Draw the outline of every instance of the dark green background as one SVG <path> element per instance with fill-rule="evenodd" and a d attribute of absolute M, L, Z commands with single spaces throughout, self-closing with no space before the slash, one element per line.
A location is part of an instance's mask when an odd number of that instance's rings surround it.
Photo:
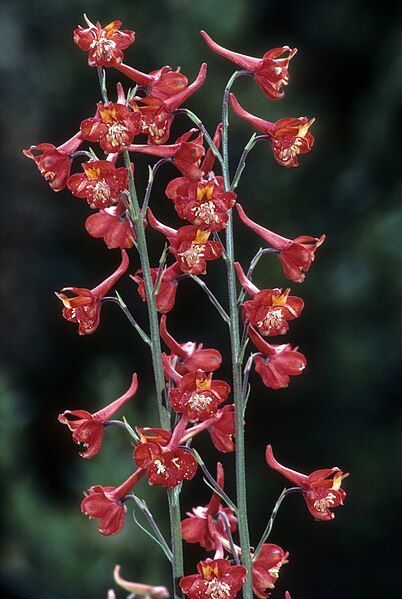
<path fill-rule="evenodd" d="M 59 144 L 75 132 L 81 120 L 90 115 L 99 96 L 95 71 L 86 65 L 86 56 L 72 43 L 71 34 L 84 12 L 105 24 L 116 18 L 138 32 L 135 44 L 126 52 L 127 62 L 147 71 L 169 63 L 193 78 L 203 60 L 209 63 L 208 81 L 189 104 L 212 130 L 217 122 L 222 92 L 233 66 L 208 50 L 197 33 L 202 27 L 225 46 L 256 55 L 283 43 L 300 48 L 291 65 L 291 82 L 282 103 L 269 102 L 249 78 L 235 84 L 239 100 L 252 112 L 272 120 L 288 116 L 315 116 L 316 145 L 297 170 L 281 168 L 261 143 L 253 152 L 239 189 L 239 198 L 251 216 L 287 236 L 328 234 L 304 285 L 292 287 L 307 303 L 302 318 L 293 323 L 286 340 L 298 345 L 308 358 L 308 370 L 285 391 L 270 392 L 255 378 L 247 419 L 249 501 L 252 542 L 256 543 L 284 480 L 266 468 L 263 448 L 270 441 L 282 462 L 306 472 L 335 464 L 352 473 L 345 485 L 348 494 L 333 523 L 314 523 L 299 497 L 289 497 L 276 522 L 272 540 L 290 551 L 290 564 L 282 569 L 276 597 L 288 588 L 295 599 L 374 598 L 391 596 L 397 588 L 398 449 L 401 414 L 398 409 L 397 350 L 401 287 L 398 271 L 401 256 L 398 167 L 401 159 L 396 147 L 400 134 L 401 23 L 397 21 L 396 2 L 321 0 L 293 3 L 273 1 L 61 1 L 1 1 L 0 40 L 1 97 L 2 297 L 1 428 L 2 497 L 5 531 L 2 553 L 2 585 L 12 598 L 105 598 L 114 563 L 120 563 L 127 578 L 158 584 L 171 583 L 165 559 L 128 517 L 124 532 L 116 538 L 103 538 L 78 510 L 82 491 L 93 483 L 117 484 L 132 471 L 131 450 L 122 431 L 108 431 L 103 452 L 91 462 L 80 460 L 66 430 L 57 423 L 56 414 L 67 408 L 95 408 L 117 397 L 128 385 L 132 370 L 139 372 L 141 389 L 126 411 L 131 423 L 155 424 L 149 357 L 114 305 L 104 308 L 101 328 L 91 337 L 79 339 L 74 327 L 63 321 L 53 291 L 67 284 L 93 286 L 115 267 L 119 255 L 85 234 L 86 205 L 65 192 L 52 193 L 30 162 L 22 157 L 21 149 L 43 141 Z M 196 339 L 221 350 L 227 362 L 221 374 L 229 376 L 226 330 L 199 290 L 188 280 L 179 287 L 176 312 L 168 317 L 169 326 L 180 340 Z M 151 201 L 156 214 L 171 225 L 178 223 L 162 189 L 175 173 L 171 166 L 162 171 Z M 262 287 L 287 285 L 275 260 L 267 256 L 257 270 L 256 280 Z M 167 531 L 164 492 L 142 483 L 138 489 Z M 234 163 L 252 131 L 247 124 L 231 116 L 231 146 Z M 209 495 L 199 476 L 183 490 L 183 510 L 206 501 Z M 258 239 L 237 225 L 238 256 L 244 266 L 259 246 Z M 144 307 L 129 281 L 119 288 L 140 321 L 144 322 Z M 207 279 L 224 302 L 224 265 L 212 262 Z M 212 469 L 217 458 L 207 438 L 197 443 Z M 191 573 L 202 553 L 186 546 L 186 573 Z M 225 458 L 229 493 L 233 493 L 232 456 Z M 136 159 L 139 186 L 144 180 L 145 162 Z M 160 252 L 161 240 L 152 234 L 154 261 Z M 189 123 L 178 116 L 174 132 L 183 132 Z M 139 265 L 133 252 L 132 271 Z"/>

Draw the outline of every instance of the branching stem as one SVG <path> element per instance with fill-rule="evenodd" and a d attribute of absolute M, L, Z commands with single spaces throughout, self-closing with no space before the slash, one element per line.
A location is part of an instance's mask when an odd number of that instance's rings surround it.
<path fill-rule="evenodd" d="M 253 559 L 257 559 L 263 545 L 268 538 L 272 530 L 273 526 L 275 520 L 281 505 L 286 496 L 297 492 L 301 492 L 301 489 L 298 487 L 293 487 L 289 488 L 285 488 L 277 500 L 271 514 L 266 527 L 259 542 L 255 551 Z"/>

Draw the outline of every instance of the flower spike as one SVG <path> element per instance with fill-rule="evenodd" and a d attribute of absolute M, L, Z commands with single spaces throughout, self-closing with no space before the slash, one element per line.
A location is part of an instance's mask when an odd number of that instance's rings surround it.
<path fill-rule="evenodd" d="M 325 238 L 324 234 L 317 238 L 309 236 L 300 236 L 293 240 L 288 239 L 277 234 L 263 227 L 249 218 L 240 204 L 236 203 L 236 208 L 240 218 L 245 225 L 262 238 L 270 245 L 277 250 L 285 275 L 288 279 L 297 283 L 302 283 L 305 277 L 304 273 L 308 271 L 314 259 L 314 251 L 324 242 Z"/>
<path fill-rule="evenodd" d="M 72 434 L 73 441 L 78 444 L 82 444 L 85 448 L 84 452 L 80 453 L 81 457 L 89 459 L 98 454 L 101 448 L 106 425 L 109 419 L 130 399 L 136 394 L 138 387 L 138 379 L 137 374 L 133 374 L 132 381 L 129 389 L 120 397 L 104 408 L 92 414 L 83 410 L 67 410 L 58 416 L 59 422 L 68 426 Z"/>
<path fill-rule="evenodd" d="M 213 51 L 253 74 L 256 82 L 267 97 L 273 100 L 278 100 L 284 97 L 284 92 L 281 87 L 288 85 L 289 77 L 288 69 L 290 61 L 297 52 L 297 49 L 292 49 L 287 46 L 272 49 L 265 53 L 261 59 L 238 53 L 227 49 L 214 42 L 210 36 L 205 31 L 201 31 L 201 34 L 207 44 Z"/>
<path fill-rule="evenodd" d="M 331 521 L 336 515 L 330 510 L 343 504 L 346 493 L 341 487 L 342 480 L 347 477 L 349 473 L 343 474 L 341 470 L 337 467 L 318 470 L 314 471 L 308 476 L 281 465 L 274 457 L 271 445 L 268 445 L 266 449 L 266 461 L 271 468 L 277 471 L 302 490 L 308 509 L 316 520 Z"/>
<path fill-rule="evenodd" d="M 78 331 L 80 335 L 91 334 L 98 328 L 100 321 L 100 316 L 102 303 L 102 299 L 112 288 L 118 280 L 126 271 L 129 265 L 129 259 L 125 250 L 121 250 L 122 260 L 120 266 L 107 279 L 91 290 L 86 288 L 70 287 L 63 288 L 60 293 L 55 294 L 63 302 L 63 317 L 69 321 L 78 324 Z M 68 297 L 65 292 L 75 293 L 75 297 Z"/>

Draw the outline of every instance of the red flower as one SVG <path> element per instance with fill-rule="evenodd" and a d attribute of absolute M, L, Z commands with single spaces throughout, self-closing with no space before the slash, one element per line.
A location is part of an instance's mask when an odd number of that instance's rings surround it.
<path fill-rule="evenodd" d="M 192 129 L 182 135 L 177 139 L 175 144 L 154 146 L 137 144 L 130 146 L 130 151 L 138 152 L 165 158 L 170 158 L 175 166 L 179 169 L 184 176 L 194 180 L 200 179 L 203 173 L 200 167 L 201 160 L 205 153 L 203 145 L 203 135 L 196 129 Z M 189 141 L 193 133 L 197 133 L 196 139 Z"/>
<path fill-rule="evenodd" d="M 139 71 L 130 66 L 121 63 L 115 67 L 130 79 L 145 89 L 148 95 L 161 100 L 165 100 L 176 95 L 186 89 L 188 85 L 188 81 L 187 77 L 180 73 L 180 67 L 174 71 L 170 66 L 165 66 L 148 74 Z"/>
<path fill-rule="evenodd" d="M 135 40 L 135 32 L 128 30 L 120 30 L 121 25 L 121 21 L 113 21 L 103 28 L 99 22 L 94 24 L 84 15 L 88 28 L 83 28 L 80 26 L 74 30 L 74 42 L 79 46 L 81 50 L 88 52 L 88 64 L 91 66 L 102 67 L 117 66 L 123 60 L 124 56 L 122 51 L 129 47 Z"/>
<path fill-rule="evenodd" d="M 183 434 L 181 438 L 181 443 L 185 443 L 197 435 L 204 430 L 208 430 L 214 445 L 219 451 L 226 453 L 234 451 L 235 446 L 233 438 L 235 434 L 235 423 L 234 406 L 233 404 L 229 404 L 218 410 L 214 416 L 187 429 Z"/>
<path fill-rule="evenodd" d="M 95 518 L 100 520 L 98 531 L 105 536 L 118 534 L 122 530 L 124 523 L 124 519 L 127 508 L 124 503 L 124 498 L 134 487 L 144 474 L 144 470 L 138 469 L 124 482 L 120 486 L 116 488 L 112 486 L 104 487 L 99 485 L 91 486 L 81 504 L 81 511 L 91 518 Z"/>
<path fill-rule="evenodd" d="M 93 333 L 99 326 L 102 302 L 102 298 L 106 295 L 119 279 L 126 271 L 129 265 L 129 259 L 126 252 L 122 249 L 122 260 L 120 265 L 114 273 L 97 286 L 91 290 L 85 288 L 71 287 L 63 288 L 60 293 L 55 294 L 62 302 L 64 307 L 62 313 L 64 318 L 69 321 L 78 324 L 78 331 L 80 335 L 89 334 Z M 77 295 L 70 298 L 63 292 L 71 292 Z"/>
<path fill-rule="evenodd" d="M 309 119 L 305 117 L 280 119 L 274 123 L 262 119 L 253 115 L 242 108 L 238 102 L 234 94 L 230 94 L 232 108 L 240 117 L 249 122 L 256 128 L 269 137 L 273 153 L 277 162 L 283 166 L 288 167 L 294 167 L 298 166 L 298 155 L 306 153 L 310 151 L 314 143 L 314 138 L 308 131 L 315 119 Z"/>
<path fill-rule="evenodd" d="M 181 276 L 182 272 L 180 267 L 176 261 L 174 264 L 164 270 L 160 282 L 159 287 L 155 295 L 157 309 L 160 313 L 165 314 L 172 310 L 174 306 L 179 277 Z M 146 297 L 145 284 L 143 278 L 141 277 L 142 269 L 139 269 L 134 276 L 130 277 L 138 284 L 138 292 L 143 300 L 146 301 Z M 158 276 L 159 268 L 151 268 L 151 274 L 153 283 L 155 284 Z"/>
<path fill-rule="evenodd" d="M 192 509 L 192 512 L 186 513 L 189 517 L 184 519 L 181 523 L 181 530 L 183 539 L 189 543 L 198 543 L 208 551 L 213 551 L 216 547 L 216 542 L 215 537 L 211 535 L 210 528 L 210 520 L 221 512 L 225 513 L 230 524 L 231 533 L 235 531 L 237 526 L 237 518 L 229 508 L 224 508 L 221 503 L 219 495 L 214 491 L 209 502 L 206 506 L 198 506 Z M 217 483 L 222 489 L 224 486 L 224 472 L 222 464 L 218 461 L 217 466 Z M 227 538 L 225 530 L 221 521 L 217 521 L 214 526 L 218 534 L 225 539 Z"/>
<path fill-rule="evenodd" d="M 223 246 L 218 242 L 208 241 L 211 231 L 199 229 L 195 226 L 190 225 L 182 227 L 178 230 L 166 226 L 155 219 L 150 209 L 148 209 L 148 222 L 153 228 L 167 237 L 170 245 L 170 250 L 174 255 L 182 271 L 194 275 L 205 274 L 207 265 L 207 261 L 219 259 L 223 252 Z"/>
<path fill-rule="evenodd" d="M 287 563 L 288 552 L 284 552 L 282 548 L 274 544 L 264 544 L 257 558 L 253 563 L 252 569 L 253 591 L 255 595 L 261 599 L 266 599 L 270 594 L 270 592 L 274 587 L 279 575 L 279 571 L 282 566 Z"/>
<path fill-rule="evenodd" d="M 225 406 L 220 410 L 219 410 L 213 423 L 209 426 L 208 430 L 215 448 L 224 453 L 234 452 L 235 446 L 233 439 L 235 432 L 235 424 L 234 405 L 230 404 Z"/>
<path fill-rule="evenodd" d="M 212 374 L 208 375 L 200 369 L 195 372 L 190 372 L 182 377 L 177 388 L 170 388 L 169 398 L 173 409 L 178 413 L 183 414 L 189 421 L 205 421 L 216 413 L 220 404 L 227 400 L 230 390 L 230 385 L 223 381 L 219 380 L 212 380 Z"/>
<path fill-rule="evenodd" d="M 219 351 L 214 349 L 204 349 L 202 344 L 196 344 L 195 342 L 179 343 L 168 333 L 166 326 L 166 317 L 162 316 L 160 323 L 160 333 L 161 337 L 172 352 L 170 356 L 163 354 L 172 366 L 180 375 L 184 375 L 190 372 L 195 372 L 200 369 L 207 372 L 212 372 L 219 368 L 222 361 L 222 357 Z"/>
<path fill-rule="evenodd" d="M 101 448 L 106 425 L 108 420 L 130 399 L 136 394 L 138 387 L 138 382 L 137 375 L 133 374 L 131 387 L 120 397 L 104 408 L 92 414 L 84 410 L 67 410 L 58 416 L 58 420 L 63 424 L 67 425 L 72 433 L 73 442 L 84 445 L 86 451 L 79 454 L 85 458 L 91 458 L 98 454 Z M 74 418 L 70 421 L 70 416 Z"/>
<path fill-rule="evenodd" d="M 244 583 L 246 575 L 246 567 L 238 565 L 233 566 L 225 559 L 213 559 L 208 558 L 204 561 L 200 561 L 197 566 L 198 574 L 183 577 L 179 583 L 182 590 L 190 599 L 234 599 L 242 587 Z"/>
<path fill-rule="evenodd" d="M 275 100 L 280 100 L 284 95 L 284 91 L 280 88 L 287 85 L 289 80 L 289 76 L 288 69 L 290 61 L 296 53 L 298 49 L 292 49 L 287 46 L 272 49 L 265 53 L 262 59 L 252 57 L 228 50 L 214 42 L 204 30 L 200 32 L 209 47 L 215 52 L 230 60 L 242 68 L 252 72 L 257 83 L 268 98 Z"/>
<path fill-rule="evenodd" d="M 130 107 L 141 116 L 142 122 L 142 133 L 148 134 L 148 144 L 164 144 L 168 141 L 170 134 L 170 130 L 174 117 L 174 112 L 182 104 L 196 91 L 201 87 L 205 80 L 207 69 L 207 65 L 203 62 L 197 77 L 191 85 L 166 99 L 161 99 L 160 96 L 150 95 L 143 98 L 135 98 L 129 102 Z"/>
<path fill-rule="evenodd" d="M 216 157 L 210 146 L 207 151 L 204 159 L 201 165 L 201 169 L 204 174 L 208 176 L 208 179 L 214 177 L 213 169 Z M 221 144 L 222 133 L 223 127 L 222 123 L 219 123 L 216 128 L 213 138 L 213 141 L 217 149 L 219 149 Z M 221 181 L 220 185 L 223 191 L 224 190 L 223 177 L 216 177 L 216 179 Z"/>
<path fill-rule="evenodd" d="M 164 429 L 153 427 L 139 427 L 136 429 L 139 435 L 141 443 L 147 443 L 149 442 L 157 444 L 163 447 L 168 446 L 172 438 L 172 433 Z"/>
<path fill-rule="evenodd" d="M 127 189 L 128 173 L 127 169 L 123 167 L 116 169 L 113 163 L 106 160 L 94 160 L 82 164 L 85 173 L 77 173 L 70 176 L 68 183 L 68 187 L 73 194 L 77 197 L 86 199 L 91 208 L 104 209 L 118 202 L 122 192 Z"/>
<path fill-rule="evenodd" d="M 95 238 L 103 238 L 106 244 L 109 249 L 120 248 L 131 248 L 134 243 L 134 231 L 126 212 L 126 207 L 123 201 L 119 201 L 118 205 L 102 210 L 95 214 L 90 215 L 86 220 L 85 227 L 88 233 Z"/>
<path fill-rule="evenodd" d="M 233 192 L 228 192 L 224 190 L 222 177 L 215 177 L 209 180 L 201 180 L 197 182 L 193 182 L 186 178 L 182 178 L 176 179 L 169 184 L 166 189 L 166 195 L 174 201 L 175 208 L 180 218 L 185 219 L 200 228 L 215 231 L 220 231 L 226 227 L 228 219 L 228 212 L 234 205 L 237 195 Z"/>
<path fill-rule="evenodd" d="M 285 238 L 265 228 L 248 218 L 240 204 L 236 204 L 237 211 L 242 222 L 258 235 L 270 244 L 273 248 L 277 250 L 281 261 L 285 276 L 290 280 L 298 283 L 302 283 L 305 277 L 304 273 L 308 271 L 314 259 L 314 252 L 325 240 L 325 234 L 318 238 L 307 236 L 300 236 L 293 240 Z"/>
<path fill-rule="evenodd" d="M 338 467 L 316 470 L 308 476 L 285 467 L 278 463 L 273 455 L 272 447 L 269 444 L 266 449 L 266 459 L 269 466 L 280 473 L 293 483 L 302 489 L 303 493 L 308 509 L 315 519 L 326 521 L 332 520 L 335 516 L 331 509 L 343 504 L 346 493 L 341 487 L 342 480 L 349 475 L 349 473 L 343 474 Z"/>
<path fill-rule="evenodd" d="M 261 353 L 254 355 L 255 370 L 260 376 L 266 386 L 275 390 L 287 387 L 290 382 L 290 376 L 296 376 L 302 374 L 306 365 L 306 359 L 303 354 L 292 348 L 290 344 L 276 345 L 269 344 L 251 327 L 249 327 L 248 336 Z"/>
<path fill-rule="evenodd" d="M 124 104 L 109 102 L 105 104 L 99 102 L 97 106 L 98 108 L 95 117 L 90 118 L 83 120 L 80 127 L 83 139 L 92 142 L 99 143 L 101 147 L 105 152 L 112 153 L 121 152 L 129 147 L 132 143 L 136 135 L 141 132 L 141 119 L 138 113 L 130 111 Z"/>
<path fill-rule="evenodd" d="M 71 156 L 78 148 L 82 143 L 81 133 L 79 132 L 69 140 L 57 148 L 53 144 L 47 143 L 42 143 L 36 146 L 31 146 L 29 149 L 23 150 L 24 155 L 34 160 L 40 173 L 45 179 L 53 190 L 57 192 L 65 188 L 70 174 L 71 166 Z"/>
<path fill-rule="evenodd" d="M 242 268 L 239 263 L 235 263 L 235 268 L 240 282 L 242 286 L 249 294 L 253 296 L 253 299 L 246 301 L 242 304 L 245 320 L 257 328 L 262 335 L 272 336 L 281 334 L 285 334 L 288 330 L 288 321 L 297 318 L 300 314 L 304 306 L 303 300 L 295 296 L 289 296 L 290 289 L 265 289 L 261 291 L 247 279 Z"/>
<path fill-rule="evenodd" d="M 197 470 L 198 465 L 192 454 L 182 448 L 169 449 L 169 446 L 163 447 L 159 444 L 150 442 L 146 442 L 137 444 L 134 450 L 134 458 L 135 462 L 139 468 L 143 468 L 147 470 L 148 481 L 150 485 L 161 485 L 165 488 L 172 488 L 179 484 L 182 480 L 191 480 L 194 476 Z"/>

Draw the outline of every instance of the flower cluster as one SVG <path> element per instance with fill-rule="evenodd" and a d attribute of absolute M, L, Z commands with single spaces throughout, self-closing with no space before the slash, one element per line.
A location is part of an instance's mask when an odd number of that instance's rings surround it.
<path fill-rule="evenodd" d="M 117 399 L 93 413 L 83 409 L 66 409 L 57 419 L 69 428 L 74 442 L 83 446 L 82 458 L 90 459 L 100 454 L 106 430 L 116 425 L 126 430 L 134 447 L 130 461 L 133 472 L 118 486 L 92 485 L 81 502 L 81 512 L 98 521 L 98 531 L 107 537 L 123 530 L 129 501 L 133 499 L 146 516 L 157 541 L 173 564 L 176 597 L 181 591 L 191 599 L 234 599 L 242 588 L 245 597 L 268 598 L 275 586 L 282 566 L 288 563 L 288 551 L 267 541 L 281 502 L 288 493 L 296 491 L 303 495 L 309 512 L 317 520 L 328 521 L 334 518 L 333 509 L 344 503 L 345 491 L 340 487 L 346 475 L 337 467 L 316 470 L 308 476 L 285 467 L 275 460 L 270 444 L 266 449 L 266 463 L 296 486 L 281 493 L 257 548 L 251 546 L 247 525 L 244 462 L 244 424 L 252 364 L 265 386 L 275 391 L 289 386 L 292 377 L 304 373 L 307 358 L 289 343 L 272 344 L 266 339 L 286 334 L 292 322 L 301 315 L 305 302 L 283 283 L 260 290 L 252 281 L 254 267 L 265 253 L 278 256 L 285 277 L 293 283 L 302 283 L 325 236 L 288 239 L 250 219 L 235 192 L 245 165 L 245 157 L 257 140 L 267 141 L 279 166 L 296 167 L 300 156 L 310 151 L 315 140 L 309 130 L 315 120 L 303 117 L 267 121 L 244 110 L 231 92 L 234 81 L 242 75 L 251 76 L 269 100 L 281 100 L 289 80 L 289 65 L 297 50 L 286 46 L 269 50 L 260 58 L 243 55 L 220 46 L 205 32 L 200 32 L 210 49 L 242 68 L 233 74 L 224 93 L 223 109 L 212 137 L 199 119 L 183 105 L 206 82 L 207 64 L 202 64 L 192 84 L 180 70 L 165 65 L 147 74 L 125 63 L 123 52 L 136 40 L 134 31 L 122 29 L 120 20 L 104 26 L 85 17 L 86 27 L 78 27 L 73 34 L 74 43 L 88 55 L 88 65 L 98 69 L 102 98 L 74 136 L 59 146 L 44 142 L 23 151 L 55 192 L 67 188 L 75 197 L 85 200 L 91 212 L 84 225 L 90 237 L 102 239 L 109 250 L 121 250 L 121 262 L 114 272 L 93 288 L 67 286 L 55 294 L 62 304 L 62 317 L 78 326 L 79 336 L 92 334 L 100 327 L 102 306 L 107 302 L 116 304 L 151 351 L 160 426 L 132 426 L 126 421 L 113 418 L 139 391 L 138 374 L 133 374 L 129 388 Z M 167 314 L 174 310 L 179 283 L 185 278 L 194 280 L 204 291 L 230 329 L 233 385 L 215 375 L 223 360 L 219 350 L 194 341 L 178 342 L 167 328 Z M 195 437 L 206 430 L 216 450 L 225 454 L 236 451 L 237 505 L 225 493 L 223 464 L 217 462 L 215 479 L 193 446 Z M 232 183 L 229 175 L 227 130 L 229 104 L 235 113 L 263 134 L 247 143 Z M 142 479 L 168 490 L 172 535 L 170 547 L 145 503 L 134 492 Z M 164 163 L 172 163 L 179 172 L 165 187 L 165 195 L 180 221 L 176 229 L 161 223 L 149 206 L 155 174 Z M 259 251 L 246 271 L 234 258 L 233 216 L 269 245 Z M 192 481 L 200 467 L 213 492 L 207 504 L 194 506 L 182 520 L 178 500 L 183 481 Z M 137 294 L 148 306 L 149 330 L 144 331 L 114 287 L 126 275 L 136 284 Z M 201 277 L 223 257 L 228 272 L 228 313 Z M 179 534 L 187 543 L 198 543 L 207 554 L 198 564 L 196 574 L 184 575 L 177 545 Z M 169 597 L 166 587 L 131 582 L 120 577 L 120 566 L 115 567 L 114 578 L 117 585 L 133 594 L 158 599 Z M 141 205 L 135 183 L 135 166 L 138 153 L 159 159 L 150 170 L 148 183 Z M 145 229 L 159 232 L 165 246 L 158 264 L 150 265 Z M 109 100 L 105 68 L 114 69 L 134 88 L 125 90 L 119 81 L 114 100 Z M 196 125 L 172 141 L 171 128 L 177 114 L 185 114 Z M 243 335 L 239 333 L 238 308 L 243 316 Z M 254 347 L 242 369 L 248 342 Z M 78 169 L 72 169 L 77 156 L 82 161 Z M 131 263 L 126 250 L 136 249 Z M 226 245 L 219 236 L 226 233 Z M 238 296 L 236 276 L 241 288 Z M 233 540 L 238 532 L 239 545 Z"/>

